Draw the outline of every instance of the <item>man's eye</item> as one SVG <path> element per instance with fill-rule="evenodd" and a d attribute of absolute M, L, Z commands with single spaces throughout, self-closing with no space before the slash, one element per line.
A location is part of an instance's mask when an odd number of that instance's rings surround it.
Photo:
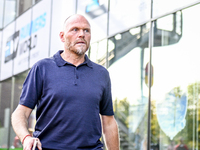
<path fill-rule="evenodd" d="M 89 30 L 87 29 L 83 30 L 86 32 L 89 32 Z"/>
<path fill-rule="evenodd" d="M 79 29 L 75 28 L 74 27 L 73 31 L 77 31 Z"/>

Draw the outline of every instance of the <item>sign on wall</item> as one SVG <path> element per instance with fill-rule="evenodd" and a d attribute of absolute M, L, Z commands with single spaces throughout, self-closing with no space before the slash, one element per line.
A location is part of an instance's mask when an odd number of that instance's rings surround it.
<path fill-rule="evenodd" d="M 29 67 L 30 67 L 39 60 L 43 58 L 45 58 L 49 56 L 49 43 L 50 33 L 50 29 L 51 7 L 51 1 L 47 0 L 44 0 L 42 1 L 33 7 L 32 21 L 31 38 L 31 42 L 30 61 Z"/>
<path fill-rule="evenodd" d="M 31 29 L 32 25 L 31 18 L 31 10 L 28 10 L 28 11 L 20 16 L 16 21 L 16 32 L 20 33 L 17 35 L 19 36 L 18 39 L 19 39 L 16 44 L 17 44 L 16 50 L 16 54 L 14 58 L 14 74 L 17 74 L 24 71 L 28 69 L 29 59 L 29 52 L 30 52 L 32 48 L 32 44 L 33 40 L 31 38 Z"/>
<path fill-rule="evenodd" d="M 9 25 L 3 30 L 2 44 L 1 67 L 1 80 L 8 78 L 12 76 L 13 64 L 13 58 L 17 57 L 16 56 L 16 50 L 18 45 L 17 44 L 19 40 L 19 33 L 17 30 L 15 33 L 15 22 L 14 22 Z"/>
<path fill-rule="evenodd" d="M 50 25 L 50 19 L 51 15 L 50 13 L 51 5 L 51 1 L 47 0 L 44 0 L 35 5 L 31 11 L 31 9 L 26 12 L 22 15 L 14 22 L 12 23 L 3 30 L 3 37 L 1 67 L 1 80 L 11 77 L 13 74 L 17 74 L 28 69 L 30 67 L 36 62 L 41 59 L 49 56 L 49 47 Z"/>

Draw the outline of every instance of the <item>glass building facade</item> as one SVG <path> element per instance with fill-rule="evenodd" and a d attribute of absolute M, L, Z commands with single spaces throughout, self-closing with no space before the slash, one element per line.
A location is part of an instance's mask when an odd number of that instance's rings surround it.
<path fill-rule="evenodd" d="M 92 30 L 92 39 L 90 48 L 87 53 L 91 60 L 106 67 L 110 74 L 112 86 L 112 91 L 115 116 L 118 124 L 120 136 L 120 144 L 121 150 L 173 150 L 187 147 L 188 150 L 200 150 L 200 142 L 200 72 L 198 69 L 200 66 L 200 19 L 197 17 L 200 12 L 200 0 L 139 0 L 135 1 L 131 0 L 27 0 L 0 0 L 0 150 L 15 149 L 22 149 L 22 145 L 13 130 L 10 122 L 11 114 L 18 105 L 20 95 L 23 83 L 29 70 L 35 62 L 46 57 L 50 57 L 60 49 L 63 49 L 62 44 L 58 36 L 64 21 L 68 16 L 76 13 L 84 15 L 88 19 L 91 24 Z M 29 127 L 31 133 L 34 130 L 35 118 L 35 111 L 33 111 L 29 119 Z"/>

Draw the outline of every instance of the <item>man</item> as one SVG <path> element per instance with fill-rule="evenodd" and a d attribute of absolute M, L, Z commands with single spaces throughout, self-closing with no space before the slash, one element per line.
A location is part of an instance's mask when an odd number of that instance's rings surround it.
<path fill-rule="evenodd" d="M 36 63 L 31 69 L 24 83 L 21 96 L 20 101 L 18 106 L 12 115 L 12 122 L 13 128 L 23 145 L 23 150 L 31 150 L 35 141 L 37 141 L 37 148 L 40 150 L 79 150 L 83 149 L 88 150 L 102 150 L 103 145 L 100 140 L 101 136 L 101 124 L 105 142 L 108 150 L 119 150 L 119 144 L 118 127 L 113 115 L 110 80 L 107 70 L 103 67 L 90 61 L 85 54 L 89 47 L 91 36 L 91 30 L 90 25 L 84 16 L 76 14 L 69 17 L 64 24 L 64 29 L 59 35 L 61 40 L 64 44 L 64 51 L 59 51 L 51 58 L 44 59 Z M 27 128 L 27 120 L 35 106 L 37 106 L 36 118 L 37 120 L 33 137 L 29 135 Z"/>

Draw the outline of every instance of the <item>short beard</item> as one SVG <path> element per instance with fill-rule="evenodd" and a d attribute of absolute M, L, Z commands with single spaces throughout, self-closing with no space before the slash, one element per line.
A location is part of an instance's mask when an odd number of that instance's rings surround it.
<path fill-rule="evenodd" d="M 86 54 L 84 53 L 88 50 L 85 50 L 85 49 L 81 47 L 81 48 L 76 49 L 76 51 L 74 51 L 76 54 L 81 55 Z"/>
<path fill-rule="evenodd" d="M 88 51 L 86 50 L 82 47 L 79 48 L 75 50 L 73 48 L 72 50 L 70 46 L 68 47 L 67 48 L 67 49 L 73 52 L 78 55 L 82 55 L 86 53 L 84 52 Z"/>
<path fill-rule="evenodd" d="M 66 49 L 68 49 L 68 50 L 73 52 L 78 55 L 82 55 L 86 53 L 85 52 L 89 49 L 85 49 L 84 46 L 78 47 L 78 49 L 73 49 L 74 45 L 75 47 L 75 42 L 73 43 L 68 43 L 68 45 L 66 45 Z"/>

